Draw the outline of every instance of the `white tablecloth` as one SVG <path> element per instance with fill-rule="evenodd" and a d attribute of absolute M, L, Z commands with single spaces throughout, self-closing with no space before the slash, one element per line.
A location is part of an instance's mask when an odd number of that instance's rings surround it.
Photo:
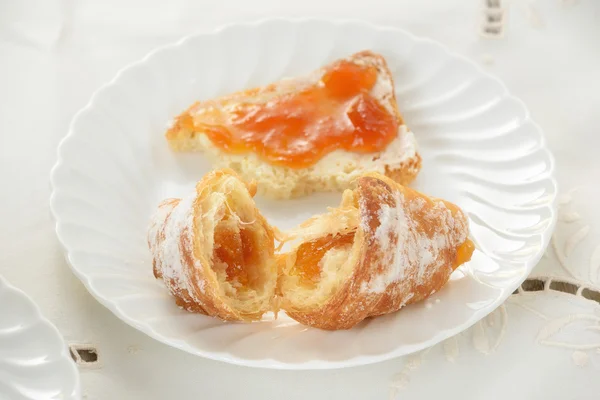
<path fill-rule="evenodd" d="M 32 297 L 69 342 L 91 344 L 99 350 L 100 366 L 81 370 L 84 399 L 246 398 L 251 399 L 367 399 L 448 397 L 466 399 L 597 399 L 600 388 L 600 304 L 587 298 L 600 283 L 600 172 L 598 115 L 600 106 L 600 2 L 596 0 L 501 1 L 506 10 L 502 38 L 492 39 L 480 36 L 485 1 L 394 0 L 344 1 L 307 0 L 292 2 L 277 0 L 170 0 L 112 0 L 100 1 L 42 0 L 1 0 L 0 5 L 0 166 L 0 274 Z M 310 372 L 272 371 L 237 367 L 192 356 L 159 343 L 123 323 L 93 299 L 68 268 L 56 239 L 48 208 L 50 169 L 55 161 L 56 148 L 75 112 L 86 103 L 94 90 L 114 76 L 119 69 L 155 48 L 188 34 L 210 30 L 225 23 L 250 20 L 272 16 L 312 16 L 359 19 L 402 28 L 440 41 L 477 61 L 504 80 L 512 92 L 526 102 L 535 120 L 544 128 L 549 146 L 556 157 L 561 196 L 560 220 L 550 250 L 533 273 L 546 279 L 546 290 L 515 295 L 501 308 L 466 332 L 424 352 L 412 356 L 370 366 L 342 370 Z M 553 291 L 565 277 L 582 287 L 576 295 Z"/>

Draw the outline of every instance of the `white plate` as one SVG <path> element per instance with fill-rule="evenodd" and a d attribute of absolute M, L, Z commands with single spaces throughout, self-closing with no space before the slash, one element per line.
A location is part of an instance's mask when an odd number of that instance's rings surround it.
<path fill-rule="evenodd" d="M 0 400 L 23 400 L 80 399 L 79 373 L 59 332 L 50 322 L 43 317 L 34 302 L 23 292 L 11 286 L 0 275 Z"/>
<path fill-rule="evenodd" d="M 554 160 L 545 148 L 541 129 L 531 121 L 523 103 L 508 94 L 503 84 L 436 42 L 417 38 L 402 30 L 376 27 L 360 23 L 310 20 L 272 20 L 230 26 L 211 34 L 196 35 L 158 50 L 120 72 L 113 81 L 98 91 L 85 109 L 78 113 L 59 149 L 59 160 L 52 173 L 53 193 L 51 200 L 58 236 L 65 248 L 70 265 L 92 294 L 121 319 L 158 340 L 197 355 L 248 366 L 297 369 L 330 368 L 366 364 L 410 353 L 434 344 L 470 326 L 498 306 L 530 272 L 547 245 L 555 219 L 556 184 L 552 177 Z M 414 186 L 428 193 L 456 202 L 469 213 L 473 238 L 479 247 L 471 262 L 460 269 L 446 287 L 429 300 L 396 313 L 368 321 L 349 331 L 329 332 L 306 328 L 288 319 L 250 324 L 233 324 L 179 310 L 163 286 L 153 278 L 145 236 L 149 217 L 162 198 L 187 194 L 195 183 L 211 167 L 201 154 L 179 155 L 168 150 L 163 134 L 168 121 L 194 101 L 304 73 L 363 48 L 380 52 L 386 57 L 394 75 L 399 107 L 421 146 L 423 169 Z M 271 223 L 285 229 L 340 201 L 339 193 L 283 202 L 257 200 Z"/>

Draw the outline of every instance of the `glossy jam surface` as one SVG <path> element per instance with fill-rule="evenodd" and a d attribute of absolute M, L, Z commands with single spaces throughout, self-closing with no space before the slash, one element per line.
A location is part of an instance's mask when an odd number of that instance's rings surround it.
<path fill-rule="evenodd" d="M 457 248 L 457 253 L 455 262 L 453 266 L 453 270 L 457 268 L 461 265 L 469 261 L 470 260 L 475 249 L 474 243 L 471 240 L 467 239 L 464 243 Z"/>
<path fill-rule="evenodd" d="M 397 135 L 398 127 L 402 122 L 399 117 L 391 113 L 372 96 L 371 92 L 377 81 L 378 71 L 375 66 L 360 65 L 351 61 L 343 60 L 330 65 L 326 70 L 317 84 L 280 85 L 276 84 L 239 93 L 217 100 L 198 103 L 180 117 L 177 123 L 186 129 L 205 133 L 214 145 L 229 153 L 255 152 L 262 159 L 272 164 L 296 168 L 301 168 L 313 165 L 327 154 L 337 149 L 361 153 L 382 151 Z"/>
<path fill-rule="evenodd" d="M 313 285 L 319 282 L 321 275 L 321 267 L 320 263 L 322 259 L 329 250 L 336 248 L 347 246 L 352 244 L 354 240 L 354 233 L 349 233 L 344 235 L 328 235 L 320 239 L 304 243 L 299 246 L 296 255 L 295 274 L 300 277 L 303 283 Z"/>
<path fill-rule="evenodd" d="M 238 230 L 229 229 L 224 226 L 218 225 L 214 233 L 214 238 L 215 244 L 213 256 L 216 261 L 226 264 L 226 280 L 236 287 L 246 288 L 247 287 L 253 287 L 257 277 L 251 272 L 255 271 L 252 268 L 256 261 L 256 252 L 252 232 L 248 229 L 242 228 Z"/>

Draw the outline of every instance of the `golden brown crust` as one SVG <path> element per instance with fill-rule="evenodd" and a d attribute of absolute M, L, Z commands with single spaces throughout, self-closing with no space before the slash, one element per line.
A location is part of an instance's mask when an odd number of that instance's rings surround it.
<path fill-rule="evenodd" d="M 374 175 L 359 178 L 355 192 L 358 198 L 361 222 L 356 233 L 355 246 L 359 246 L 350 277 L 342 282 L 325 304 L 311 308 L 304 304 L 300 306 L 284 299 L 282 306 L 291 317 L 304 324 L 323 329 L 349 329 L 366 318 L 396 311 L 405 305 L 422 300 L 441 288 L 448 280 L 453 270 L 457 254 L 457 247 L 467 240 L 468 227 L 466 217 L 455 205 L 430 198 L 384 177 Z M 445 240 L 447 245 L 433 253 L 433 260 L 425 265 L 410 252 L 419 252 L 415 238 Z M 392 224 L 408 222 L 408 229 L 391 226 L 387 218 L 392 218 Z M 424 255 L 416 254 L 417 258 Z"/>
<path fill-rule="evenodd" d="M 274 294 L 275 278 L 273 280 L 270 299 L 253 310 L 240 310 L 231 299 L 223 293 L 222 284 L 214 270 L 213 260 L 206 257 L 206 249 L 213 249 L 213 243 L 209 243 L 202 230 L 207 221 L 203 220 L 211 210 L 203 208 L 219 181 L 227 177 L 239 179 L 231 170 L 220 170 L 208 174 L 197 184 L 195 193 L 188 199 L 170 199 L 163 201 L 153 219 L 148 236 L 148 243 L 153 256 L 153 270 L 156 278 L 161 278 L 176 300 L 177 305 L 189 311 L 218 317 L 224 320 L 237 321 L 258 320 L 266 312 L 271 310 L 271 300 Z M 254 224 L 265 233 L 266 237 L 260 247 L 269 254 L 269 258 L 273 259 L 274 247 L 274 237 L 270 225 L 252 204 L 256 218 Z M 247 184 L 248 197 L 252 196 L 253 186 Z M 277 273 L 273 267 L 273 274 Z"/>
<path fill-rule="evenodd" d="M 401 164 L 397 167 L 387 166 L 385 168 L 385 175 L 394 181 L 401 185 L 406 186 L 413 182 L 416 177 L 421 169 L 422 157 L 417 153 L 414 158 L 412 158 Z"/>
<path fill-rule="evenodd" d="M 313 228 L 318 225 L 317 234 L 300 236 L 304 242 L 320 238 L 325 229 L 325 235 L 354 233 L 352 248 L 348 251 L 347 258 L 350 269 L 321 303 L 307 295 L 303 301 L 296 300 L 283 289 L 288 272 L 288 263 L 296 264 L 296 251 L 283 254 L 274 254 L 275 233 L 253 204 L 245 204 L 254 210 L 255 224 L 266 232 L 259 246 L 266 249 L 273 268 L 267 272 L 273 280 L 271 298 L 259 308 L 241 311 L 224 295 L 211 261 L 206 255 L 207 237 L 205 226 L 216 219 L 207 206 L 212 195 L 219 192 L 215 183 L 229 177 L 238 179 L 232 171 L 224 170 L 208 174 L 198 183 L 195 194 L 187 199 L 169 199 L 162 202 L 148 234 L 148 240 L 153 256 L 153 268 L 155 276 L 162 279 L 180 306 L 190 311 L 234 321 L 259 320 L 264 312 L 278 309 L 278 302 L 272 301 L 276 294 L 289 316 L 306 325 L 330 330 L 351 328 L 366 318 L 396 311 L 408 304 L 425 299 L 443 286 L 458 263 L 458 248 L 467 242 L 468 226 L 466 217 L 458 207 L 448 202 L 432 198 L 398 184 L 388 177 L 378 174 L 367 174 L 357 180 L 355 190 L 345 191 L 341 206 L 330 214 L 311 218 L 301 226 Z M 248 199 L 253 192 L 252 184 L 246 186 Z"/>

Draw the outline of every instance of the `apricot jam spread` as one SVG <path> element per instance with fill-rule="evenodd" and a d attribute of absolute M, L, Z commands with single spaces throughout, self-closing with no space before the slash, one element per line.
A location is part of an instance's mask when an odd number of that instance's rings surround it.
<path fill-rule="evenodd" d="M 353 244 L 354 240 L 354 232 L 341 235 L 328 235 L 319 239 L 304 243 L 299 246 L 296 255 L 295 272 L 305 284 L 314 284 L 318 283 L 321 277 L 321 260 L 329 250 L 342 247 Z"/>
<path fill-rule="evenodd" d="M 457 252 L 455 262 L 453 266 L 453 270 L 457 268 L 461 265 L 471 260 L 472 255 L 475 249 L 475 245 L 471 240 L 467 239 L 466 241 L 457 248 Z"/>
<path fill-rule="evenodd" d="M 398 127 L 402 122 L 400 117 L 387 110 L 371 93 L 376 84 L 379 72 L 376 66 L 358 64 L 348 60 L 342 60 L 329 65 L 316 83 L 308 83 L 298 80 L 284 81 L 261 88 L 252 89 L 214 100 L 197 103 L 179 117 L 177 124 L 184 129 L 204 133 L 216 147 L 230 153 L 254 152 L 262 159 L 272 164 L 296 168 L 302 168 L 313 165 L 327 154 L 337 149 L 360 153 L 381 152 L 397 135 Z"/>
<path fill-rule="evenodd" d="M 218 225 L 214 233 L 215 248 L 213 257 L 219 261 L 226 264 L 226 281 L 238 285 L 242 288 L 253 287 L 255 277 L 252 273 L 252 268 L 256 262 L 255 255 L 257 250 L 254 246 L 254 241 L 250 230 L 242 228 L 238 230 L 231 230 Z"/>

